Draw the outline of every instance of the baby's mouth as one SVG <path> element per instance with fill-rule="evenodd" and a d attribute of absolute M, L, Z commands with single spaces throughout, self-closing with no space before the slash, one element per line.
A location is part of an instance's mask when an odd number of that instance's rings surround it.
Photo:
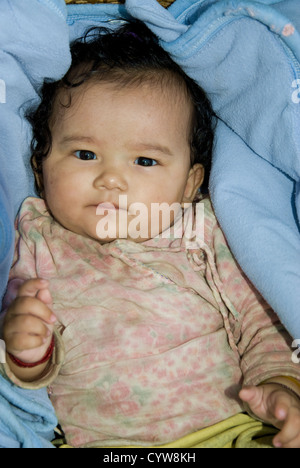
<path fill-rule="evenodd" d="M 116 211 L 120 209 L 118 204 L 113 203 L 109 202 L 104 202 L 97 205 L 96 204 L 96 209 L 98 210 L 102 209 L 107 210 L 111 210 Z"/>

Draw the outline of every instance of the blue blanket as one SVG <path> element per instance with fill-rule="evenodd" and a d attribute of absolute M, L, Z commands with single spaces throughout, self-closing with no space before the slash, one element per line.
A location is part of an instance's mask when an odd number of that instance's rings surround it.
<path fill-rule="evenodd" d="M 53 429 L 57 426 L 57 422 L 53 408 L 47 395 L 46 389 L 34 390 L 26 390 L 16 387 L 4 378 L 0 376 L 0 448 L 53 448 L 51 441 L 54 437 Z"/>
<path fill-rule="evenodd" d="M 199 82 L 208 93 L 219 119 L 210 189 L 215 210 L 232 249 L 245 272 L 278 314 L 293 337 L 300 338 L 300 130 L 300 15 L 299 0 L 260 0 L 256 1 L 212 0 L 177 0 L 167 11 L 154 0 L 127 0 L 125 5 L 70 5 L 67 10 L 63 0 L 2 0 L 0 20 L 0 167 L 0 300 L 4 294 L 13 253 L 13 223 L 21 202 L 26 196 L 34 194 L 33 180 L 29 166 L 31 131 L 24 117 L 25 110 L 39 101 L 38 92 L 44 78 L 56 80 L 63 76 L 70 64 L 69 40 L 82 34 L 87 26 L 98 24 L 113 27 L 119 25 L 124 17 L 131 16 L 144 20 L 159 37 L 162 45 L 185 70 L 191 76 Z M 0 423 L 0 445 L 14 443 L 18 446 L 37 445 L 42 441 L 33 439 L 32 430 L 27 423 L 28 415 L 43 416 L 48 411 L 50 426 L 54 427 L 53 410 L 43 389 L 34 393 L 11 386 L 7 393 L 7 382 L 0 379 Z M 12 412 L 17 418 L 22 428 L 9 426 Z M 13 398 L 23 398 L 20 407 Z M 39 429 L 32 426 L 34 434 Z"/>

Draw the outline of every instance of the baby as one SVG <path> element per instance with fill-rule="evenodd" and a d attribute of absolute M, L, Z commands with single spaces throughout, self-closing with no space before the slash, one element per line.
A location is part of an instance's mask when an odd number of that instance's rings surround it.
<path fill-rule="evenodd" d="M 3 332 L 7 350 L 7 361 L 1 371 L 16 384 L 28 388 L 47 387 L 68 443 L 76 447 L 166 444 L 246 410 L 256 417 L 281 429 L 272 442 L 278 447 L 300 447 L 300 368 L 291 359 L 291 340 L 277 318 L 242 273 L 231 254 L 216 220 L 208 196 L 199 199 L 199 186 L 205 193 L 213 144 L 213 113 L 204 92 L 174 63 L 145 26 L 139 23 L 128 23 L 115 32 L 94 29 L 72 47 L 73 64 L 61 82 L 44 84 L 41 106 L 31 117 L 34 134 L 32 161 L 41 198 L 29 198 L 23 203 L 17 222 L 16 253 L 5 300 L 6 310 Z"/>

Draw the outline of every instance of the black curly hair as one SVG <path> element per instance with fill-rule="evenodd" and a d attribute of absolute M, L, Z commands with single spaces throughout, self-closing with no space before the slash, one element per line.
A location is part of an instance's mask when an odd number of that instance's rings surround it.
<path fill-rule="evenodd" d="M 45 82 L 41 90 L 41 102 L 38 108 L 26 115 L 33 128 L 31 165 L 35 175 L 36 187 L 38 194 L 43 197 L 42 165 L 44 160 L 50 152 L 52 143 L 51 128 L 51 122 L 55 115 L 58 95 L 62 90 L 70 95 L 66 104 L 58 103 L 66 108 L 71 105 L 72 90 L 91 80 L 103 81 L 114 83 L 119 87 L 136 86 L 146 81 L 155 85 L 160 84 L 164 86 L 175 82 L 186 94 L 193 106 L 194 112 L 190 131 L 191 166 L 199 162 L 205 167 L 205 178 L 201 189 L 207 192 L 211 162 L 214 134 L 214 115 L 210 102 L 201 87 L 184 73 L 182 69 L 171 59 L 169 55 L 160 45 L 156 37 L 141 21 L 127 21 L 118 30 L 110 30 L 101 27 L 91 28 L 87 31 L 84 37 L 77 40 L 71 45 L 72 64 L 66 75 L 60 80 L 56 82 Z"/>

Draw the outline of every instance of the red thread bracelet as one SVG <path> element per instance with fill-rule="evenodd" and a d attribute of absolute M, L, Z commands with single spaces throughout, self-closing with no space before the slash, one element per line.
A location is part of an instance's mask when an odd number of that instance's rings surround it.
<path fill-rule="evenodd" d="M 27 368 L 32 368 L 44 363 L 50 359 L 53 353 L 54 348 L 55 344 L 55 339 L 53 334 L 52 339 L 50 345 L 44 356 L 40 361 L 33 363 L 27 363 L 22 361 L 9 353 L 8 354 L 12 362 L 18 366 L 18 367 Z"/>

